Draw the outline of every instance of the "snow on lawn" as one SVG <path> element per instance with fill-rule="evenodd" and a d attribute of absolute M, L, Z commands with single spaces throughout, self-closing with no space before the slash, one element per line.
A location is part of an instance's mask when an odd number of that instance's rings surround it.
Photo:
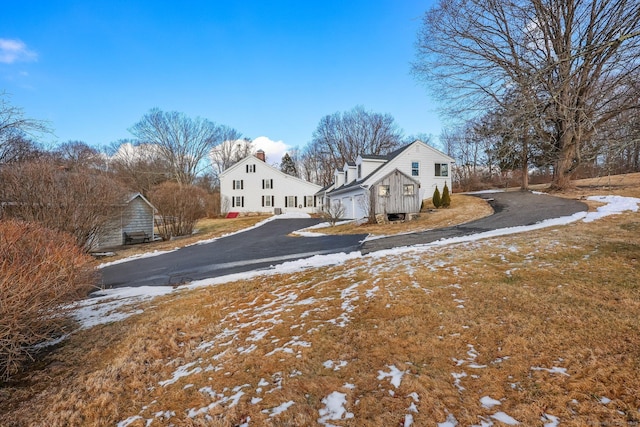
<path fill-rule="evenodd" d="M 345 408 L 346 402 L 346 394 L 335 391 L 321 400 L 325 407 L 319 410 L 320 418 L 317 420 L 319 424 L 326 426 L 333 426 L 326 421 L 332 421 L 336 420 L 349 419 L 354 417 L 353 413 L 348 412 Z"/>
<path fill-rule="evenodd" d="M 156 287 L 145 286 L 141 287 L 132 287 L 104 290 L 102 290 L 92 293 L 90 298 L 77 302 L 72 305 L 72 315 L 79 323 L 82 329 L 87 329 L 97 325 L 123 320 L 132 315 L 142 313 L 141 310 L 133 309 L 132 306 L 155 297 L 167 294 L 173 291 L 173 287 Z"/>
<path fill-rule="evenodd" d="M 196 350 L 201 356 L 196 361 L 175 359 L 173 373 L 157 381 L 160 387 L 184 387 L 189 376 L 206 376 L 207 372 L 228 370 L 226 363 L 237 355 L 250 353 L 260 348 L 268 358 L 286 357 L 303 358 L 306 350 L 313 346 L 313 334 L 320 328 L 330 325 L 346 326 L 351 320 L 353 311 L 381 291 L 376 279 L 378 273 L 398 268 L 398 262 L 380 263 L 384 257 L 408 257 L 407 265 L 438 247 L 459 243 L 471 244 L 477 240 L 566 224 L 581 220 L 587 222 L 624 211 L 637 211 L 640 199 L 609 196 L 589 198 L 606 204 L 596 212 L 583 212 L 567 217 L 553 219 L 529 226 L 508 228 L 464 237 L 445 239 L 428 244 L 371 253 L 365 256 L 359 252 L 319 255 L 306 259 L 286 262 L 268 270 L 254 271 L 197 281 L 183 287 L 152 287 L 122 288 L 96 292 L 90 298 L 76 304 L 75 316 L 85 329 L 98 324 L 120 320 L 141 311 L 134 305 L 171 292 L 241 280 L 247 280 L 273 275 L 298 273 L 303 270 L 342 264 L 352 259 L 364 261 L 369 279 L 362 280 L 357 268 L 340 273 L 351 280 L 332 297 L 318 298 L 306 296 L 305 283 L 295 283 L 269 291 L 269 298 L 242 303 L 220 320 L 221 332 L 203 341 Z M 200 389 L 201 393 L 212 398 L 209 404 L 199 408 L 185 408 L 189 416 L 198 417 L 206 415 L 211 408 L 219 405 L 234 406 L 241 398 L 258 405 L 262 400 L 254 394 L 264 395 L 281 390 L 284 378 L 301 375 L 300 371 L 294 370 L 290 372 L 274 372 L 270 378 L 217 391 L 210 386 Z M 465 392 L 462 382 L 480 376 L 487 366 L 475 363 L 479 354 L 472 343 L 467 343 L 466 355 L 453 361 L 461 369 L 452 373 L 452 385 L 461 393 Z M 336 391 L 322 399 L 323 408 L 319 412 L 318 423 L 327 425 L 334 420 L 345 420 L 354 416 L 346 410 L 347 394 Z M 389 364 L 378 368 L 378 380 L 388 380 L 393 389 L 388 392 L 393 396 L 407 372 Z M 273 341 L 272 329 L 286 320 L 294 325 L 290 339 L 286 342 Z M 482 426 L 490 426 L 495 421 L 513 426 L 520 422 L 504 412 L 497 412 L 485 418 L 480 416 Z M 261 410 L 270 417 L 276 417 L 295 404 L 292 400 Z M 142 418 L 149 424 L 156 417 L 144 409 L 138 414 L 122 420 L 121 425 L 126 425 Z M 321 364 L 326 369 L 338 370 L 348 364 L 345 360 L 327 360 Z M 566 375 L 566 369 L 554 366 L 550 368 L 534 366 L 531 370 Z M 404 425 L 410 426 L 417 408 L 412 401 L 404 418 Z M 480 403 L 488 410 L 502 402 L 485 395 Z M 305 307 L 305 312 L 294 320 L 289 318 L 294 307 Z M 457 420 L 450 414 L 439 426 L 457 426 Z M 550 426 L 558 419 L 545 414 Z M 504 247 L 505 251 L 512 252 L 518 248 Z M 460 285 L 450 285 L 455 290 Z M 443 267 L 434 261 L 434 266 Z"/>

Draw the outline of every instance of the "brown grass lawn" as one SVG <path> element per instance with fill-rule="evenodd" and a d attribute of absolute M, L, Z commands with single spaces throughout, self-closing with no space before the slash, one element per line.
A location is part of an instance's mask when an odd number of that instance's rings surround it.
<path fill-rule="evenodd" d="M 401 426 L 412 420 L 414 426 L 431 426 L 455 418 L 460 426 L 502 424 L 508 415 L 524 426 L 541 426 L 557 417 L 561 426 L 632 426 L 640 424 L 640 214 L 628 212 L 588 223 L 580 222 L 516 235 L 442 247 L 416 249 L 383 256 L 372 254 L 329 267 L 306 269 L 293 274 L 259 276 L 250 280 L 180 291 L 139 306 L 144 311 L 123 321 L 77 332 L 39 360 L 30 371 L 0 388 L 0 426 L 85 426 L 120 425 L 143 426 L 283 426 L 330 425 L 345 426 Z M 616 191 L 637 196 L 637 184 Z"/>

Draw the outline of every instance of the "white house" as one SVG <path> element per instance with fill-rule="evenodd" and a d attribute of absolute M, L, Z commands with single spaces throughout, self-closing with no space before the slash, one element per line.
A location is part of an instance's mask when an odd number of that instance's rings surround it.
<path fill-rule="evenodd" d="M 340 203 L 344 208 L 343 218 L 366 218 L 372 205 L 376 214 L 386 213 L 391 214 L 400 213 L 404 214 L 418 212 L 422 200 L 431 198 L 437 185 L 441 192 L 445 183 L 451 190 L 451 168 L 455 161 L 451 157 L 421 141 L 417 140 L 387 155 L 360 155 L 353 163 L 349 162 L 335 172 L 333 185 L 323 189 L 316 196 L 321 199 L 329 199 L 330 203 Z"/>
<path fill-rule="evenodd" d="M 230 212 L 247 213 L 275 213 L 298 212 L 313 213 L 321 206 L 316 195 L 321 188 L 320 186 L 286 174 L 266 163 L 264 153 L 260 150 L 254 155 L 248 156 L 223 172 L 220 176 L 220 183 L 221 201 L 223 208 Z"/>

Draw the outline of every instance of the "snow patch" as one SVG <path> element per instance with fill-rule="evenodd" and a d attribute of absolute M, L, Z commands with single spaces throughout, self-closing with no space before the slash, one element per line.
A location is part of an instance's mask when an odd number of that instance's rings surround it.
<path fill-rule="evenodd" d="M 333 420 L 350 419 L 354 417 L 353 413 L 347 411 L 345 407 L 346 401 L 346 394 L 335 391 L 321 400 L 325 407 L 319 410 L 320 418 L 317 420 L 319 424 L 326 426 L 332 426 L 326 421 Z"/>
<path fill-rule="evenodd" d="M 378 371 L 379 374 L 377 378 L 379 381 L 385 378 L 390 377 L 390 382 L 396 389 L 401 385 L 402 378 L 406 371 L 402 371 L 398 369 L 395 365 L 386 365 L 391 370 L 388 372 Z"/>

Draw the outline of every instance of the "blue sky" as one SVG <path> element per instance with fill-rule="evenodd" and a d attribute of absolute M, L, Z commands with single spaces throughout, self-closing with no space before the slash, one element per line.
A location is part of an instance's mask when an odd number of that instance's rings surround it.
<path fill-rule="evenodd" d="M 28 117 L 50 121 L 56 137 L 45 137 L 49 142 L 79 140 L 101 147 L 117 140 L 131 138 L 128 129 L 152 108 L 182 112 L 236 128 L 249 138 L 264 136 L 292 147 L 302 147 L 310 141 L 321 117 L 361 105 L 371 111 L 391 114 L 407 135 L 422 133 L 439 135 L 442 125 L 435 110 L 437 106 L 425 89 L 410 74 L 410 61 L 414 59 L 416 34 L 423 14 L 433 1 L 370 0 L 340 1 L 170 1 L 21 1 L 4 1 L 0 18 L 0 90 L 11 94 L 10 104 L 23 108 Z"/>

